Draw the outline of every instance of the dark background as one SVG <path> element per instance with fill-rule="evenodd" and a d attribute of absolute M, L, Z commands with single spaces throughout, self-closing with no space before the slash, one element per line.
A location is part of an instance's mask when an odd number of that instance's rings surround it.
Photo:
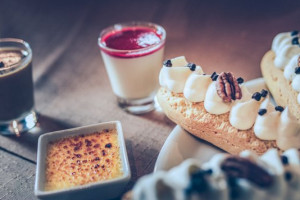
<path fill-rule="evenodd" d="M 14 37 L 23 39 L 30 43 L 33 50 L 33 61 L 36 108 L 40 116 L 39 131 L 24 135 L 20 138 L 0 136 L 0 199 L 34 199 L 33 190 L 36 160 L 36 145 L 38 136 L 43 132 L 113 120 L 120 120 L 123 125 L 133 178 L 126 190 L 130 189 L 138 177 L 152 172 L 159 151 L 167 136 L 174 126 L 162 113 L 154 112 L 141 116 L 129 115 L 118 108 L 111 90 L 97 44 L 97 37 L 102 29 L 115 23 L 133 21 L 150 21 L 161 25 L 167 30 L 167 40 L 165 52 L 165 58 L 185 55 L 189 61 L 201 65 L 206 73 L 214 72 L 231 71 L 247 80 L 260 77 L 261 73 L 259 67 L 261 59 L 265 52 L 269 50 L 273 38 L 277 33 L 299 29 L 300 9 L 300 1 L 294 0 L 275 0 L 271 1 L 253 0 L 246 1 L 240 0 L 190 0 L 186 1 L 158 0 L 149 1 L 133 0 L 111 0 L 53 1 L 31 0 L 0 0 L 0 37 Z"/>

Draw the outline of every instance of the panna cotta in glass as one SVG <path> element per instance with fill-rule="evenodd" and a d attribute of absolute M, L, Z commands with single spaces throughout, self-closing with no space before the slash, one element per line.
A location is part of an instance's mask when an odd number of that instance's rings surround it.
<path fill-rule="evenodd" d="M 135 114 L 145 113 L 154 109 L 154 97 L 159 85 L 158 79 L 162 61 L 163 61 L 163 56 L 166 33 L 164 29 L 160 26 L 152 23 L 142 22 L 133 22 L 131 23 L 117 24 L 103 30 L 100 35 L 98 42 L 111 85 L 114 93 L 117 97 L 119 105 L 128 112 Z"/>

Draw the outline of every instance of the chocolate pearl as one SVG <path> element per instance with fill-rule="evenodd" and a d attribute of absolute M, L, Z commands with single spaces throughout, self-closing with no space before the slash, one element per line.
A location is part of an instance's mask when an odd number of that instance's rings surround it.
<path fill-rule="evenodd" d="M 268 91 L 263 89 L 262 88 L 261 95 L 261 96 L 265 98 L 268 94 Z"/>
<path fill-rule="evenodd" d="M 289 163 L 287 156 L 283 155 L 281 156 L 281 160 L 284 165 L 288 165 Z"/>
<path fill-rule="evenodd" d="M 242 84 L 244 81 L 245 80 L 241 77 L 237 78 L 237 80 L 238 84 Z"/>
<path fill-rule="evenodd" d="M 167 60 L 163 62 L 163 65 L 167 67 L 172 67 L 172 63 L 171 60 Z"/>
<path fill-rule="evenodd" d="M 292 45 L 299 45 L 299 37 L 296 37 L 292 39 Z"/>
<path fill-rule="evenodd" d="M 4 67 L 5 66 L 4 62 L 1 61 L 0 64 L 0 68 Z"/>
<path fill-rule="evenodd" d="M 296 30 L 292 31 L 291 32 L 291 36 L 294 36 L 298 34 L 300 32 Z"/>
<path fill-rule="evenodd" d="M 289 172 L 285 172 L 285 176 L 284 174 L 286 181 L 290 181 L 292 178 L 292 174 Z"/>
<path fill-rule="evenodd" d="M 213 72 L 212 76 L 211 74 L 211 79 L 214 81 L 216 81 L 218 77 L 218 74 L 215 72 Z"/>
<path fill-rule="evenodd" d="M 259 92 L 255 92 L 252 96 L 252 98 L 256 100 L 256 101 L 260 101 L 261 97 L 261 94 Z"/>
<path fill-rule="evenodd" d="M 300 74 L 300 67 L 296 67 L 295 69 L 295 73 L 298 74 Z"/>
<path fill-rule="evenodd" d="M 281 112 L 285 109 L 281 106 L 276 106 L 275 109 L 277 111 Z"/>
<path fill-rule="evenodd" d="M 265 114 L 266 112 L 267 114 L 267 110 L 265 109 L 259 109 L 258 114 L 261 116 Z"/>
<path fill-rule="evenodd" d="M 188 63 L 187 67 L 189 67 L 191 71 L 195 71 L 196 67 L 197 66 L 193 63 Z"/>

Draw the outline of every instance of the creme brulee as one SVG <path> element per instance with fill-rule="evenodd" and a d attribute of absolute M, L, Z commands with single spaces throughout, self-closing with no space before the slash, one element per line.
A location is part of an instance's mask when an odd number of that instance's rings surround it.
<path fill-rule="evenodd" d="M 53 190 L 64 189 L 76 186 L 117 178 L 122 176 L 123 172 L 119 150 L 118 135 L 116 129 L 110 130 L 103 130 L 105 131 L 83 135 L 63 138 L 50 143 L 48 147 L 46 166 L 46 178 L 45 191 Z"/>

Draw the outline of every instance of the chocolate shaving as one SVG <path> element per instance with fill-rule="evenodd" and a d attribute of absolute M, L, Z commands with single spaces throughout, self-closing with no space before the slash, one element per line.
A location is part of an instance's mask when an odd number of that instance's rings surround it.
<path fill-rule="evenodd" d="M 195 71 L 196 67 L 196 64 L 192 63 L 188 63 L 187 67 L 189 67 L 191 71 Z"/>
<path fill-rule="evenodd" d="M 172 63 L 171 60 L 167 60 L 163 62 L 163 65 L 167 67 L 172 67 Z"/>
<path fill-rule="evenodd" d="M 242 178 L 246 179 L 255 184 L 263 188 L 265 188 L 271 186 L 273 182 L 273 177 L 265 170 L 264 169 L 248 159 L 236 156 L 231 156 L 227 158 L 221 163 L 221 168 L 225 173 L 229 179 L 232 178 Z"/>
<path fill-rule="evenodd" d="M 216 81 L 219 75 L 215 72 L 213 72 L 213 74 L 211 76 L 212 81 Z"/>
<path fill-rule="evenodd" d="M 4 62 L 1 61 L 0 64 L 0 68 L 3 68 L 5 66 Z"/>
<path fill-rule="evenodd" d="M 298 34 L 300 32 L 296 30 L 292 31 L 291 32 L 291 36 L 294 36 Z"/>
<path fill-rule="evenodd" d="M 242 92 L 237 80 L 233 75 L 232 73 L 228 72 L 229 73 L 223 72 L 222 72 L 217 79 L 216 84 L 217 93 L 222 100 L 226 103 L 233 101 L 231 100 L 241 99 L 242 97 Z"/>
<path fill-rule="evenodd" d="M 277 111 L 281 112 L 285 109 L 281 106 L 276 106 L 275 109 Z"/>
<path fill-rule="evenodd" d="M 292 39 L 292 45 L 299 45 L 299 37 L 296 37 Z"/>

